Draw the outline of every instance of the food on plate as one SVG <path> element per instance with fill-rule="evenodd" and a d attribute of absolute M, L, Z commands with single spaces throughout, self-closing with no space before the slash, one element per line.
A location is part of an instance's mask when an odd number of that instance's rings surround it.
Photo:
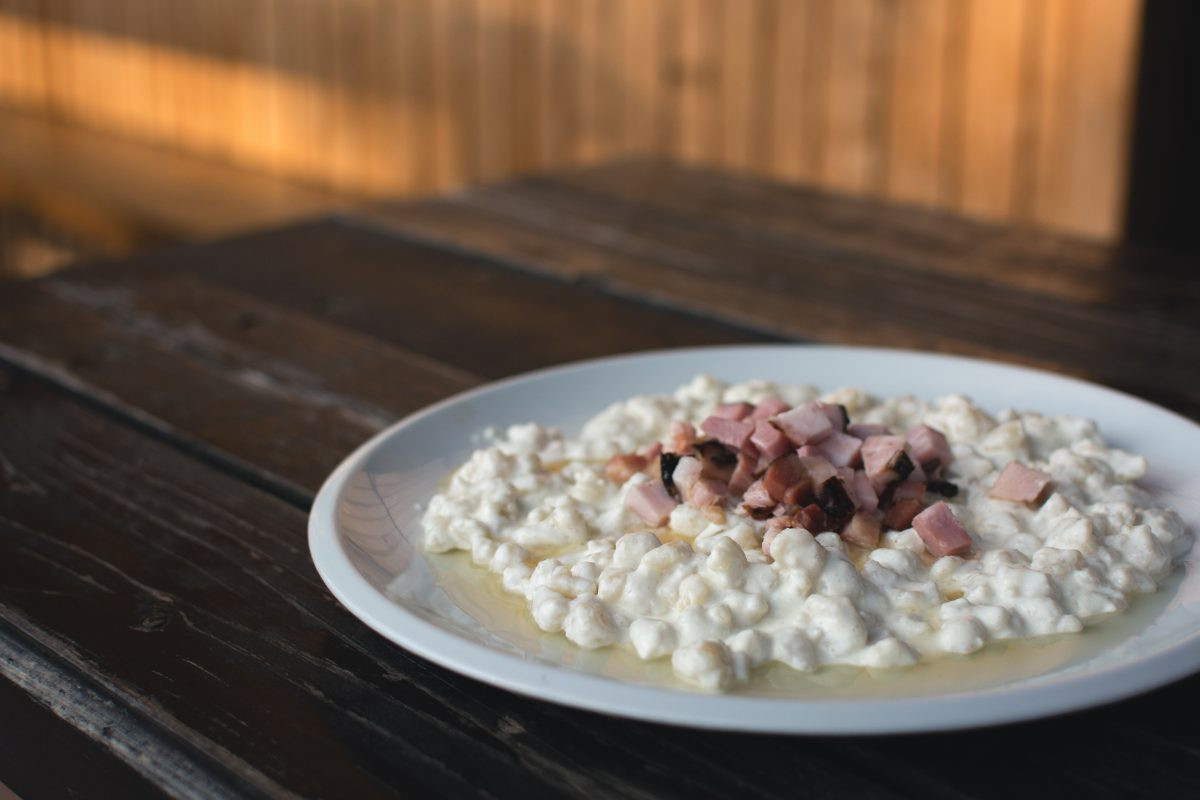
<path fill-rule="evenodd" d="M 587 422 L 576 437 L 529 422 L 497 432 L 454 473 L 423 512 L 424 545 L 430 552 L 469 551 L 474 563 L 498 575 L 504 590 L 524 597 L 535 624 L 584 648 L 629 647 L 643 660 L 669 659 L 675 675 L 697 687 L 721 691 L 748 679 L 755 668 L 773 661 L 807 672 L 832 664 L 887 669 L 979 650 L 991 641 L 1080 632 L 1085 624 L 1125 610 L 1134 595 L 1154 591 L 1191 543 L 1180 517 L 1134 483 L 1146 470 L 1145 458 L 1105 445 L 1091 420 L 1006 410 L 992 416 L 959 394 L 926 401 L 908 395 L 879 399 L 853 388 L 820 395 L 810 387 L 751 381 L 732 385 L 700 375 L 670 395 L 644 395 L 615 403 Z"/>

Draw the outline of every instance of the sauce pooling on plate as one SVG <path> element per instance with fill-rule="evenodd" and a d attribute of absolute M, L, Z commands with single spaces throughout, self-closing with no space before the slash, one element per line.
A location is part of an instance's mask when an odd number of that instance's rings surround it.
<path fill-rule="evenodd" d="M 1191 543 L 1180 518 L 1134 484 L 1147 468 L 1143 458 L 1106 446 L 1090 420 L 1005 411 L 993 418 L 959 394 L 927 402 L 908 396 L 878 399 L 851 388 L 820 396 L 812 388 L 755 381 L 732 385 L 701 375 L 669 395 L 633 397 L 601 411 L 573 438 L 534 423 L 510 427 L 470 457 L 431 500 L 423 517 L 425 547 L 432 552 L 468 551 L 475 564 L 499 575 L 504 590 L 522 598 L 535 624 L 584 648 L 625 647 L 646 661 L 664 660 L 683 681 L 708 690 L 727 689 L 768 664 L 808 672 L 832 665 L 886 669 L 976 651 L 993 641 L 1079 632 L 1084 624 L 1125 610 L 1133 594 L 1154 591 Z"/>

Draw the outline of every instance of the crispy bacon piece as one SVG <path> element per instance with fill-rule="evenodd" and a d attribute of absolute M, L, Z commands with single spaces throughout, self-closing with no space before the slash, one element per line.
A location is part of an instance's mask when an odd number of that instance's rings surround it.
<path fill-rule="evenodd" d="M 861 452 L 865 471 L 877 493 L 882 493 L 891 483 L 906 478 L 913 472 L 914 464 L 905 450 L 905 440 L 899 436 L 869 436 L 863 443 Z"/>
<path fill-rule="evenodd" d="M 877 548 L 882 532 L 882 523 L 871 513 L 860 511 L 855 513 L 839 534 L 843 539 L 858 546 L 869 549 Z"/>
<path fill-rule="evenodd" d="M 784 501 L 786 495 L 790 487 L 809 480 L 807 473 L 802 466 L 801 461 L 795 454 L 790 453 L 773 461 L 766 471 L 762 479 L 763 486 L 773 501 L 778 502 Z"/>
<path fill-rule="evenodd" d="M 776 416 L 772 420 L 785 436 L 797 446 L 816 443 L 830 435 L 834 430 L 830 417 L 820 403 L 810 402 L 792 409 Z"/>
<path fill-rule="evenodd" d="M 742 495 L 754 481 L 757 458 L 753 458 L 745 454 L 738 454 L 735 468 L 729 480 L 729 490 L 732 495 Z"/>
<path fill-rule="evenodd" d="M 697 437 L 695 427 L 690 423 L 679 420 L 670 422 L 669 433 L 669 441 L 664 451 L 679 454 L 686 453 L 696 441 Z"/>
<path fill-rule="evenodd" d="M 920 424 L 908 431 L 905 438 L 908 445 L 908 450 L 916 464 L 920 465 L 928 476 L 938 476 L 953 460 L 953 453 L 945 436 L 939 431 L 925 424 Z"/>
<path fill-rule="evenodd" d="M 914 519 L 924 508 L 922 501 L 916 499 L 908 498 L 906 499 L 894 500 L 884 513 L 883 524 L 893 530 L 904 530 L 911 526 Z"/>
<path fill-rule="evenodd" d="M 649 461 L 647 457 L 636 454 L 618 454 L 609 459 L 605 466 L 605 475 L 609 480 L 618 485 L 623 485 L 629 478 L 645 469 Z"/>
<path fill-rule="evenodd" d="M 701 424 L 701 429 L 708 435 L 720 442 L 737 451 L 748 451 L 750 444 L 750 438 L 755 429 L 753 425 L 749 423 L 717 416 L 709 416 Z"/>

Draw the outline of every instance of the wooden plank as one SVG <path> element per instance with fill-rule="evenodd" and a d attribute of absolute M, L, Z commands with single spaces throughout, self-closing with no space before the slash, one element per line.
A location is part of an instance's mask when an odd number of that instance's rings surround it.
<path fill-rule="evenodd" d="M 681 168 L 662 162 L 633 161 L 559 174 L 545 180 L 522 182 L 532 192 L 554 192 L 555 203 L 578 204 L 593 211 L 614 205 L 625 210 L 614 213 L 612 225 L 620 225 L 619 215 L 652 218 L 661 213 L 675 224 L 722 230 L 733 238 L 752 241 L 766 239 L 796 246 L 831 248 L 848 255 L 900 261 L 908 268 L 950 273 L 1090 302 L 1119 296 L 1123 303 L 1150 310 L 1175 297 L 1200 298 L 1200 278 L 1185 267 L 1185 260 L 1027 230 L 1009 229 L 946 214 L 853 199 L 720 173 Z M 480 191 L 462 201 L 499 206 L 515 187 Z"/>
<path fill-rule="evenodd" d="M 1197 410 L 1200 397 L 1187 367 L 1200 343 L 1200 332 L 1185 315 L 1131 314 L 1127 306 L 1038 290 L 907 263 L 888 255 L 836 250 L 809 242 L 763 238 L 747 241 L 687 217 L 640 218 L 633 226 L 628 207 L 601 202 L 589 204 L 576 196 L 530 180 L 519 186 L 537 188 L 525 193 L 517 187 L 474 203 L 468 198 L 440 205 L 442 237 L 467 246 L 474 231 L 489 215 L 497 226 L 521 227 L 526 237 L 541 236 L 539 245 L 521 247 L 539 269 L 551 269 L 572 250 L 602 251 L 589 262 L 599 268 L 589 279 L 628 295 L 651 291 L 670 298 L 673 306 L 789 336 L 835 342 L 912 347 L 1015 360 L 1080 374 L 1159 400 L 1178 409 Z M 1165 294 L 1142 306 L 1162 311 Z M 508 259 L 511 252 L 488 250 L 489 255 Z"/>
<path fill-rule="evenodd" d="M 61 382 L 231 468 L 293 499 L 315 489 L 345 453 L 395 419 L 478 382 L 478 378 L 406 351 L 325 326 L 156 266 L 145 268 L 88 268 L 60 274 L 49 280 L 14 285 L 0 295 L 0 357 Z"/>
<path fill-rule="evenodd" d="M 682 312 L 667 313 L 641 302 L 479 259 L 402 240 L 391 234 L 333 221 L 280 230 L 245 238 L 162 253 L 152 263 L 181 268 L 212 281 L 287 308 L 373 336 L 483 377 L 494 378 L 575 359 L 688 344 L 775 340 L 771 335 Z"/>

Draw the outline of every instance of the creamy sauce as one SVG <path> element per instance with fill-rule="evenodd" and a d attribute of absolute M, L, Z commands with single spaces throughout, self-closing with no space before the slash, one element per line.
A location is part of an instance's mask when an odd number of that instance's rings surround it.
<path fill-rule="evenodd" d="M 423 522 L 427 550 L 472 552 L 430 557 L 445 589 L 462 609 L 531 655 L 636 682 L 724 689 L 738 682 L 747 693 L 811 696 L 919 694 L 1002 683 L 1046 671 L 1097 653 L 1164 604 L 1166 592 L 1126 609 L 1134 596 L 1154 591 L 1190 542 L 1179 518 L 1131 483 L 1145 471 L 1144 459 L 1105 446 L 1088 420 L 1004 412 L 993 418 L 957 395 L 928 404 L 908 396 L 878 401 L 856 390 L 840 390 L 824 398 L 847 405 L 855 422 L 881 422 L 900 432 L 922 421 L 945 432 L 956 452 L 950 476 L 963 491 L 951 508 L 971 533 L 975 548 L 970 558 L 931 558 L 912 529 L 889 533 L 875 552 L 846 547 L 837 534 L 791 530 L 776 538 L 774 563 L 760 551 L 762 525 L 729 510 L 725 524 L 715 524 L 686 505 L 673 512 L 669 528 L 649 531 L 624 509 L 623 494 L 643 476 L 617 488 L 603 479 L 603 459 L 663 439 L 670 419 L 700 420 L 718 403 L 776 395 L 794 405 L 817 396 L 811 389 L 754 382 L 731 387 L 703 375 L 671 396 L 633 398 L 596 416 L 574 440 L 535 425 L 516 426 L 474 456 L 431 501 Z M 1000 467 L 1014 458 L 1053 474 L 1056 492 L 1038 510 L 987 498 L 986 490 Z M 1106 622 L 1082 637 L 1075 633 L 1102 620 Z M 1125 611 L 1119 626 L 1108 619 Z M 893 669 L 923 662 L 920 669 Z"/>

